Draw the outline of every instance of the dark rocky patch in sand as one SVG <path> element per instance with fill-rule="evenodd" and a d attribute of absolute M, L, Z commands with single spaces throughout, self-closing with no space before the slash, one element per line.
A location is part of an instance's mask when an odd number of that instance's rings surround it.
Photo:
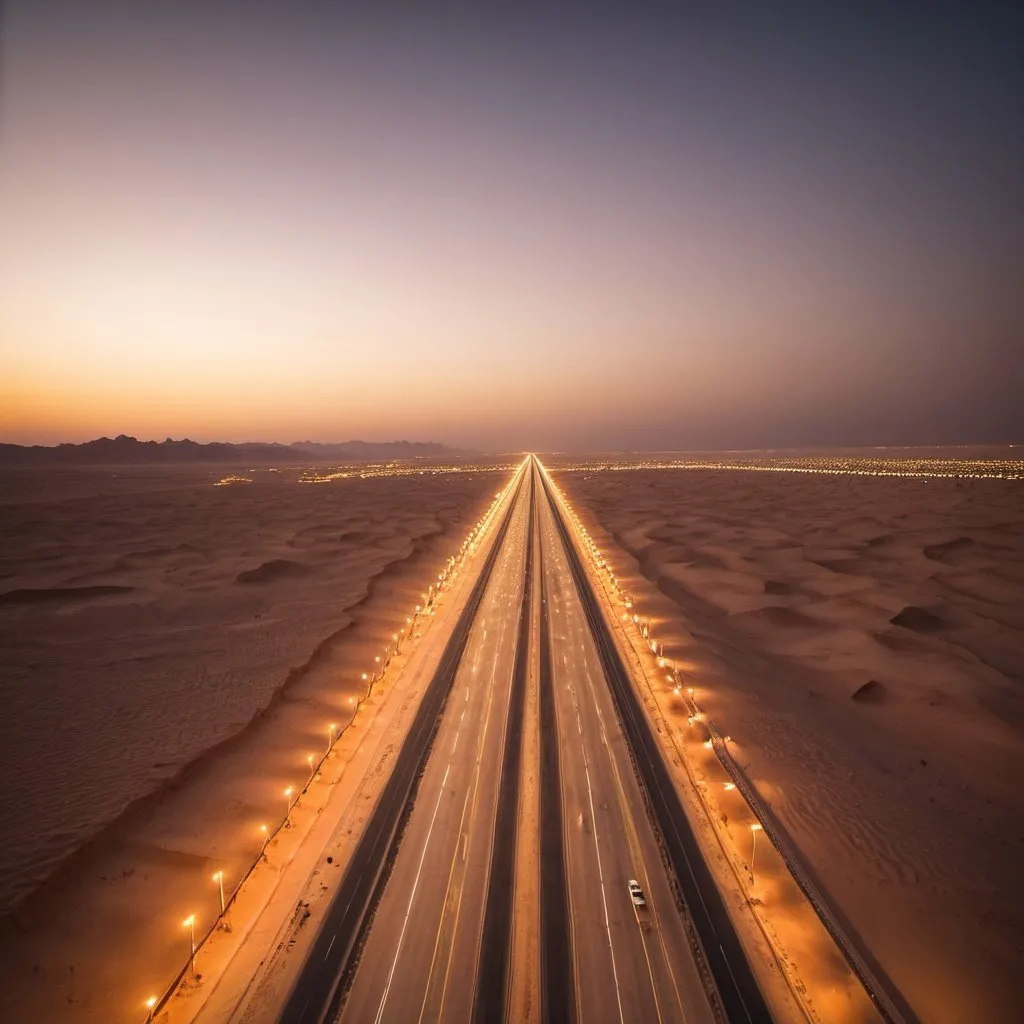
<path fill-rule="evenodd" d="M 883 684 L 874 679 L 870 679 L 851 694 L 851 700 L 859 703 L 874 704 L 879 704 L 885 701 L 887 696 L 886 689 Z"/>
<path fill-rule="evenodd" d="M 908 606 L 889 620 L 892 624 L 921 633 L 936 633 L 941 631 L 946 627 L 946 623 L 939 617 L 923 608 L 915 606 Z"/>

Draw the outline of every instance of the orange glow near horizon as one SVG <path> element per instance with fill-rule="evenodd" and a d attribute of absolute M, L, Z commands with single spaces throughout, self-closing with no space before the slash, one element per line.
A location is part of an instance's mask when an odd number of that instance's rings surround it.
<path fill-rule="evenodd" d="M 888 126 L 863 110 L 850 118 L 846 145 L 874 171 L 801 148 L 844 123 L 798 124 L 818 115 L 790 98 L 836 87 L 832 76 L 809 84 L 790 60 L 745 95 L 746 63 L 736 66 L 735 26 L 636 24 L 638 50 L 602 37 L 598 19 L 522 35 L 493 26 L 484 49 L 459 30 L 433 38 L 396 13 L 394 21 L 285 4 L 260 6 L 260 17 L 233 19 L 216 5 L 51 5 L 22 2 L 5 7 L 0 206 L 0 441 L 47 444 L 120 434 L 233 441 L 429 440 L 487 450 L 638 450 L 1010 440 L 1020 418 L 1006 304 L 982 258 L 1020 218 L 984 208 L 993 188 L 963 189 L 963 170 L 983 168 L 982 145 L 956 147 L 970 166 L 911 151 L 914 125 Z M 764 116 L 766 101 L 793 115 L 794 124 Z M 911 188 L 918 202 L 885 206 Z M 861 71 L 873 85 L 879 68 L 870 60 Z"/>

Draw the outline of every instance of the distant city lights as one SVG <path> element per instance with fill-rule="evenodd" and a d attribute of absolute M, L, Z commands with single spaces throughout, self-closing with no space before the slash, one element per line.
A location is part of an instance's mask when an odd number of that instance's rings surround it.
<path fill-rule="evenodd" d="M 214 481 L 214 486 L 228 486 L 236 484 L 250 484 L 257 480 L 259 473 L 294 473 L 297 483 L 328 483 L 339 480 L 444 475 L 470 473 L 503 473 L 514 472 L 520 463 L 496 462 L 478 463 L 440 463 L 400 462 L 311 465 L 300 467 L 265 467 L 247 470 L 248 475 L 231 474 Z"/>
<path fill-rule="evenodd" d="M 1024 459 L 1006 459 L 924 458 L 905 456 L 790 456 L 753 455 L 731 459 L 693 458 L 665 459 L 645 457 L 571 462 L 551 467 L 556 472 L 585 472 L 659 470 L 720 470 L 916 478 L 982 479 L 1024 480 Z"/>

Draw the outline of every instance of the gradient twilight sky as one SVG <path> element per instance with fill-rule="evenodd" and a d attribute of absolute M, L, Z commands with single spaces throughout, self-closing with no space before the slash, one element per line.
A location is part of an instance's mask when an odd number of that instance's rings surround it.
<path fill-rule="evenodd" d="M 233 440 L 427 439 L 484 448 L 676 448 L 1024 441 L 1024 14 L 1019 3 L 677 3 L 673 14 L 642 4 L 537 5 L 181 0 L 6 0 L 0 24 L 0 441 L 51 443 L 117 433 Z"/>

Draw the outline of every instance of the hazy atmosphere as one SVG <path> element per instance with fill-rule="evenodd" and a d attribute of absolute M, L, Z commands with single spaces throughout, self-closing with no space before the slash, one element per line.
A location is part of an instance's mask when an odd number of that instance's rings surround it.
<path fill-rule="evenodd" d="M 1019 1024 L 1024 949 L 1024 6 L 962 2 L 581 4 L 168 0 L 0 0 L 0 926 L 1 1024 Z"/>
<path fill-rule="evenodd" d="M 1005 443 L 1024 435 L 1021 268 L 1024 264 L 1022 10 L 1015 4 L 715 4 L 712 11 L 599 4 L 511 11 L 500 5 L 343 3 L 63 2 L 6 0 L 0 35 L 0 441 L 50 444 L 110 434 L 224 440 L 421 439 L 486 449 L 644 449 L 846 444 Z"/>

